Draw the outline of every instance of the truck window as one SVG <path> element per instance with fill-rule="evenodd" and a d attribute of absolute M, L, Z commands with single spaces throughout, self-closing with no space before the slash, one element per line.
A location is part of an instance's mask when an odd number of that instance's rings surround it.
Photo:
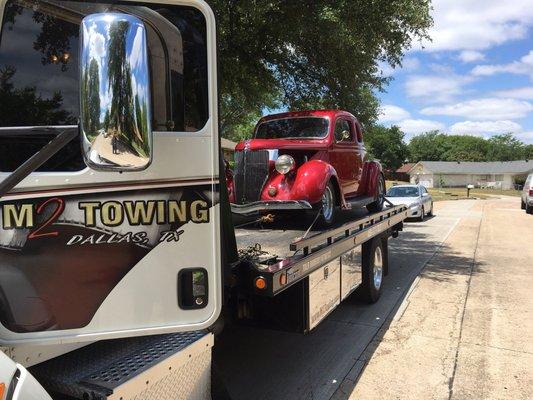
<path fill-rule="evenodd" d="M 181 131 L 196 132 L 204 127 L 209 117 L 208 108 L 206 30 L 205 18 L 200 11 L 190 7 L 151 4 L 147 6 L 132 6 L 127 3 L 102 4 L 82 2 L 62 1 L 58 2 L 16 1 L 11 0 L 6 3 L 0 33 L 0 172 L 11 172 L 34 154 L 63 129 L 77 129 L 79 113 L 78 78 L 78 57 L 79 25 L 83 16 L 97 12 L 115 11 L 133 13 L 146 20 L 152 73 L 153 129 L 157 131 Z M 76 171 L 85 168 L 79 142 L 74 141 L 39 169 L 39 171 Z M 158 29 L 174 26 L 175 36 L 166 41 Z"/>

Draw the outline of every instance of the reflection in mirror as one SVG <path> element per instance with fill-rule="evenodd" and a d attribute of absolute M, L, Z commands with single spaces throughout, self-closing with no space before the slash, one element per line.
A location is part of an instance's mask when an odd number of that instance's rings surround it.
<path fill-rule="evenodd" d="M 150 81 L 145 27 L 142 21 L 131 15 L 115 13 L 89 15 L 83 19 L 81 27 L 80 80 L 80 127 L 84 154 L 86 162 L 91 168 L 99 170 L 141 170 L 147 168 L 151 161 L 152 145 L 150 102 Z"/>

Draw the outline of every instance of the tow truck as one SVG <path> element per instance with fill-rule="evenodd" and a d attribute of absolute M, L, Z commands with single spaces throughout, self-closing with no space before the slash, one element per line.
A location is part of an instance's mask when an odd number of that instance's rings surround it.
<path fill-rule="evenodd" d="M 378 300 L 388 268 L 388 239 L 399 235 L 408 212 L 404 206 L 394 206 L 380 212 L 359 216 L 327 230 L 315 230 L 313 220 L 308 227 L 289 231 L 264 216 L 252 221 L 236 221 L 232 217 L 220 152 L 215 16 L 206 2 L 195 0 L 104 3 L 67 1 L 0 0 L 0 267 L 0 399 L 211 399 L 211 349 L 224 321 L 309 333 L 356 288 L 370 303 Z"/>

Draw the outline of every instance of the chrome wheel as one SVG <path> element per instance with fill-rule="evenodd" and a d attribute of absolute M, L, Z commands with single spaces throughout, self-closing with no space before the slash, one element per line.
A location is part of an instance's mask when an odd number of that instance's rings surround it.
<path fill-rule="evenodd" d="M 330 185 L 327 185 L 324 192 L 322 199 L 322 212 L 324 219 L 324 220 L 329 222 L 332 218 L 334 210 L 334 199 L 332 191 Z"/>
<path fill-rule="evenodd" d="M 377 246 L 375 250 L 374 257 L 373 280 L 375 289 L 379 291 L 379 290 L 381 286 L 383 275 L 383 257 L 381 247 Z"/>
<path fill-rule="evenodd" d="M 385 196 L 385 182 L 382 176 L 380 176 L 380 178 L 378 180 L 378 185 L 377 202 L 379 207 L 382 208 L 384 202 Z"/>

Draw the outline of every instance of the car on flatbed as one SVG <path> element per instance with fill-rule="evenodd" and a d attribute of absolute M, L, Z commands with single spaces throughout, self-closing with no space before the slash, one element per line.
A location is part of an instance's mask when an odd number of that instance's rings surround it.
<path fill-rule="evenodd" d="M 233 212 L 240 214 L 249 214 L 262 211 L 273 212 L 285 210 L 312 210 L 319 211 L 322 224 L 328 226 L 332 224 L 339 209 L 348 209 L 366 206 L 370 212 L 380 211 L 383 207 L 385 187 L 385 181 L 380 162 L 368 160 L 363 138 L 362 126 L 353 115 L 345 111 L 333 110 L 316 110 L 312 111 L 291 112 L 266 116 L 258 122 L 252 139 L 240 142 L 236 147 L 234 175 L 233 179 L 234 203 L 232 207 Z"/>
<path fill-rule="evenodd" d="M 408 218 L 415 218 L 421 221 L 423 221 L 426 216 L 433 216 L 433 199 L 424 186 L 420 185 L 397 185 L 388 189 L 386 195 L 387 200 L 393 205 L 406 205 L 408 208 Z"/>
<path fill-rule="evenodd" d="M 521 197 L 521 208 L 525 210 L 529 214 L 533 214 L 533 173 L 528 176 L 525 182 Z"/>

